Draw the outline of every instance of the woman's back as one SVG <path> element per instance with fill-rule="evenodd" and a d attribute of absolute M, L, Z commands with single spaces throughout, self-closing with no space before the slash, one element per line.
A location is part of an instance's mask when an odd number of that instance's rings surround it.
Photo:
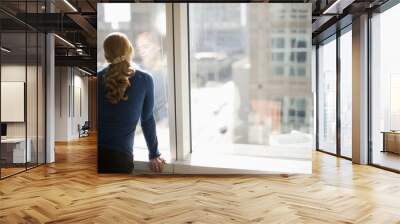
<path fill-rule="evenodd" d="M 152 169 L 157 172 L 161 171 L 165 162 L 160 156 L 158 149 L 158 143 L 156 133 L 156 126 L 153 114 L 154 102 L 154 86 L 152 77 L 148 74 L 133 67 L 131 61 L 133 57 L 134 50 L 129 40 L 125 34 L 119 33 L 111 33 L 105 39 L 103 45 L 106 61 L 110 63 L 108 67 L 97 73 L 97 78 L 98 133 L 98 172 L 102 173 L 115 172 L 121 172 L 128 173 L 132 171 L 133 167 L 133 153 L 134 135 L 139 118 L 149 152 L 149 158 Z"/>
<path fill-rule="evenodd" d="M 99 124 L 98 143 L 99 147 L 107 148 L 111 150 L 116 150 L 132 154 L 134 141 L 134 136 L 137 124 L 140 118 L 142 127 L 150 153 L 150 158 L 158 156 L 158 145 L 156 136 L 155 123 L 153 115 L 154 99 L 154 89 L 152 77 L 147 73 L 137 69 L 129 79 L 131 85 L 126 90 L 127 100 L 121 100 L 117 103 L 110 103 L 106 96 L 106 90 L 104 84 L 104 78 L 107 73 L 107 68 L 98 73 L 98 118 Z"/>

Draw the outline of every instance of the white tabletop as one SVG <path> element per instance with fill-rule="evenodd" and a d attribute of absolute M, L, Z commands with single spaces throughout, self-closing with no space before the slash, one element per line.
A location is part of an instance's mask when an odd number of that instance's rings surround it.
<path fill-rule="evenodd" d="M 17 143 L 24 142 L 25 140 L 25 138 L 4 138 L 6 139 L 1 139 L 1 143 Z M 28 140 L 29 142 L 29 139 Z"/>

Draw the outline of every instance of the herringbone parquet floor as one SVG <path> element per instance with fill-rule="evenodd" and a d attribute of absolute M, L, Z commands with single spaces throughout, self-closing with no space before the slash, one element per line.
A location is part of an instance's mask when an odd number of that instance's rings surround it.
<path fill-rule="evenodd" d="M 314 152 L 314 174 L 308 175 L 231 176 L 140 176 L 118 175 L 97 175 L 96 170 L 96 158 L 95 139 L 87 138 L 81 141 L 57 145 L 57 163 L 40 167 L 7 179 L 0 181 L 0 223 L 173 223 L 327 223 L 369 223 L 373 224 L 400 223 L 400 175 L 372 167 L 353 165 L 348 161 L 320 153 Z"/>

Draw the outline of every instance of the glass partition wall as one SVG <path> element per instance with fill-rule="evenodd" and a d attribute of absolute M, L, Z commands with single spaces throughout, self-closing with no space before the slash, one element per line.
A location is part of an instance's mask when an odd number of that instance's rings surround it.
<path fill-rule="evenodd" d="M 0 59 L 1 103 L 0 107 L 1 113 L 0 117 L 1 121 L 0 167 L 0 178 L 4 178 L 37 166 L 45 162 L 45 68 L 45 35 L 37 30 L 9 15 L 2 12 L 0 14 L 0 39 L 1 55 Z M 40 1 L 30 2 L 27 5 L 25 0 L 24 2 L 18 2 L 19 17 L 24 15 L 24 12 L 37 12 L 44 9 L 39 7 Z M 0 6 L 12 3 L 6 2 L 1 2 Z"/>
<path fill-rule="evenodd" d="M 1 60 L 1 122 L 2 128 L 1 151 L 1 162 L 2 160 L 1 172 L 2 178 L 25 170 L 27 162 L 31 162 L 31 152 L 30 143 L 27 144 L 27 134 L 25 97 L 27 72 L 26 59 L 27 59 L 26 44 L 26 33 L 24 31 L 17 33 L 18 32 L 9 33 L 1 32 L 1 39 L 2 53 Z"/>
<path fill-rule="evenodd" d="M 352 38 L 351 25 L 350 25 L 318 44 L 317 51 L 317 117 L 317 150 L 349 159 L 352 157 L 352 65 Z"/>

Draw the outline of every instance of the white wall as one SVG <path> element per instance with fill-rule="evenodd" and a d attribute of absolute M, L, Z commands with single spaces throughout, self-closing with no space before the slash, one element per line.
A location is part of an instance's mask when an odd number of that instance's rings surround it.
<path fill-rule="evenodd" d="M 68 94 L 69 90 L 68 91 L 70 81 L 69 73 L 69 69 L 66 67 L 56 67 L 55 70 L 55 141 L 67 141 L 69 138 L 68 134 L 69 130 L 68 120 L 69 114 L 68 108 L 69 108 L 68 102 L 69 98 Z"/>
<path fill-rule="evenodd" d="M 1 81 L 12 81 L 25 82 L 26 69 L 25 65 L 2 65 L 1 68 Z M 11 123 L 7 123 L 7 136 L 10 137 L 25 137 L 25 123 L 23 122 L 13 122 Z M 1 110 L 5 110 L 8 108 L 1 108 Z M 31 69 L 28 66 L 28 70 Z"/>
<path fill-rule="evenodd" d="M 56 67 L 55 98 L 55 141 L 70 141 L 79 137 L 78 128 L 78 124 L 83 125 L 88 119 L 88 78 L 83 76 L 84 74 L 75 68 L 69 67 Z"/>
<path fill-rule="evenodd" d="M 75 106 L 71 109 L 72 111 L 71 128 L 72 126 L 71 133 L 72 137 L 75 138 L 79 137 L 78 128 L 77 129 L 78 124 L 83 125 L 85 121 L 88 121 L 88 78 L 80 75 L 81 74 L 80 72 L 77 76 L 75 72 L 74 79 L 74 84 L 73 82 L 74 88 L 73 87 L 74 91 L 72 94 L 74 94 L 71 99 L 75 99 L 73 103 L 70 104 Z"/>
<path fill-rule="evenodd" d="M 27 69 L 29 74 L 33 69 L 37 69 L 29 65 L 27 68 L 25 66 L 26 65 L 2 65 L 1 70 L 1 81 L 8 82 L 6 81 L 11 81 L 26 82 L 25 78 L 26 74 L 26 69 Z M 8 122 L 7 125 L 7 136 L 10 137 L 25 137 L 25 122 Z M 36 91 L 33 93 L 27 93 L 28 97 L 31 96 L 36 96 Z M 3 110 L 7 110 L 7 108 L 0 108 Z M 28 120 L 30 120 L 30 117 L 28 117 Z"/>

